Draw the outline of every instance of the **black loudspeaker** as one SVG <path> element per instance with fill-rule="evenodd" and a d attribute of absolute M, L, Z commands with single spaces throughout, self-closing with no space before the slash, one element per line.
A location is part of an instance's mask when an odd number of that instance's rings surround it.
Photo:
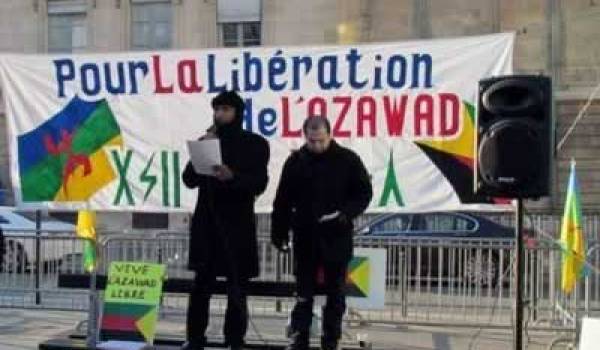
<path fill-rule="evenodd" d="M 479 83 L 476 125 L 476 139 L 475 192 L 481 195 L 510 198 L 537 198 L 549 194 L 551 161 L 553 157 L 553 138 L 554 128 L 551 110 L 552 102 L 551 80 L 547 77 L 541 76 L 502 76 L 481 80 Z"/>

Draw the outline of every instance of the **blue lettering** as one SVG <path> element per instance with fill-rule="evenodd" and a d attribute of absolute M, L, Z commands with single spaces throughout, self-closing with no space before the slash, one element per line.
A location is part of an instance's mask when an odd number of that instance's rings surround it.
<path fill-rule="evenodd" d="M 251 56 L 251 52 L 244 52 L 244 90 L 247 91 L 259 91 L 262 87 L 262 62 L 260 58 Z"/>
<path fill-rule="evenodd" d="M 407 65 L 405 57 L 401 55 L 394 55 L 389 58 L 388 63 L 387 71 L 388 75 L 387 78 L 389 86 L 395 88 L 401 88 L 405 85 L 406 79 L 406 67 Z M 397 72 L 396 68 L 399 63 L 400 68 Z"/>
<path fill-rule="evenodd" d="M 147 62 L 141 61 L 135 62 L 131 61 L 128 62 L 129 70 L 129 75 L 131 86 L 130 94 L 138 94 L 138 88 L 136 72 L 137 70 L 141 70 L 142 74 L 142 78 L 147 75 L 149 70 Z"/>
<path fill-rule="evenodd" d="M 82 64 L 81 68 L 81 79 L 82 89 L 85 94 L 91 96 L 95 95 L 99 93 L 101 88 L 100 77 L 100 73 L 97 65 L 92 63 Z M 91 82 L 88 80 L 89 76 L 88 72 L 92 74 Z"/>
<path fill-rule="evenodd" d="M 239 91 L 239 73 L 238 69 L 234 68 L 232 68 L 231 73 L 231 90 L 238 91 Z M 238 60 L 239 59 L 235 58 L 232 61 L 233 65 L 235 66 L 238 64 Z"/>
<path fill-rule="evenodd" d="M 382 88 L 381 81 L 381 75 L 382 75 L 381 71 L 381 67 L 377 64 L 374 70 L 374 78 L 373 89 L 380 89 Z M 376 62 L 380 64 L 382 56 L 378 53 L 375 57 Z"/>
<path fill-rule="evenodd" d="M 337 60 L 337 56 L 329 55 L 320 58 L 318 64 L 318 80 L 320 87 L 324 90 L 338 89 L 343 85 L 337 79 L 337 68 L 338 64 Z M 328 71 L 327 78 L 325 72 Z"/>
<path fill-rule="evenodd" d="M 413 78 L 411 88 L 415 88 L 420 86 L 419 82 L 420 72 L 421 65 L 424 64 L 424 75 L 425 83 L 423 87 L 430 88 L 432 87 L 432 58 L 430 54 L 413 54 L 413 65 L 412 69 L 413 73 Z"/>
<path fill-rule="evenodd" d="M 243 116 L 242 128 L 247 131 L 251 132 L 253 131 L 252 118 L 252 99 L 245 99 L 244 109 Z"/>
<path fill-rule="evenodd" d="M 73 80 L 75 77 L 75 71 L 73 61 L 70 59 L 61 59 L 59 60 L 54 60 L 54 63 L 56 71 L 56 76 L 58 88 L 58 97 L 65 97 L 65 81 Z"/>
<path fill-rule="evenodd" d="M 114 86 L 112 77 L 111 72 L 110 65 L 108 62 L 104 64 L 104 69 L 106 84 L 107 91 L 112 94 L 125 94 L 125 85 L 124 64 L 121 62 L 117 63 L 117 70 L 118 82 L 119 80 L 118 86 Z"/>
<path fill-rule="evenodd" d="M 277 119 L 276 111 L 271 108 L 265 108 L 259 113 L 258 120 L 259 125 L 258 126 L 261 133 L 266 136 L 271 136 L 275 134 L 277 128 L 275 124 Z"/>
<path fill-rule="evenodd" d="M 312 59 L 310 56 L 306 56 L 302 57 L 294 56 L 292 59 L 293 71 L 292 86 L 292 90 L 300 90 L 300 69 L 301 65 L 305 65 L 304 72 L 305 77 L 312 68 Z"/>
<path fill-rule="evenodd" d="M 351 49 L 349 54 L 346 55 L 346 58 L 349 64 L 349 80 L 350 86 L 354 89 L 358 89 L 362 88 L 367 84 L 368 80 L 366 79 L 361 82 L 357 81 L 357 72 L 358 64 L 361 59 L 362 55 L 358 55 L 358 49 Z"/>
<path fill-rule="evenodd" d="M 226 84 L 220 85 L 222 86 L 217 86 L 215 82 L 215 72 L 216 74 L 215 65 L 215 55 L 213 54 L 209 54 L 207 55 L 208 75 L 208 93 L 218 93 L 226 90 Z"/>
<path fill-rule="evenodd" d="M 285 73 L 286 67 L 286 63 L 284 57 L 276 57 L 282 54 L 282 50 L 278 50 L 274 57 L 270 58 L 268 63 L 269 73 L 269 82 L 270 88 L 274 91 L 280 91 L 284 89 L 287 85 L 287 81 L 279 83 L 276 80 L 277 76 Z"/>

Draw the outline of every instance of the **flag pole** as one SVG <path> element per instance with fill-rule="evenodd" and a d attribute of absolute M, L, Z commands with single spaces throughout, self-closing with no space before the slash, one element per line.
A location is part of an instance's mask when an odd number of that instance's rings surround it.
<path fill-rule="evenodd" d="M 514 350 L 523 350 L 523 309 L 524 304 L 523 299 L 523 290 L 525 266 L 524 258 L 525 258 L 522 230 L 523 222 L 523 198 L 517 198 L 516 213 L 516 225 L 515 229 L 516 247 L 516 265 L 515 290 L 516 288 L 514 318 L 515 316 L 514 331 Z"/>
<path fill-rule="evenodd" d="M 42 224 L 42 214 L 40 209 L 37 209 L 35 214 L 36 220 L 36 231 L 35 248 L 36 246 L 35 253 L 35 291 L 36 289 L 35 298 L 35 305 L 41 305 L 40 280 L 40 270 L 42 266 L 41 262 L 41 246 Z"/>
<path fill-rule="evenodd" d="M 89 302 L 88 323 L 87 346 L 90 348 L 95 348 L 97 343 L 98 333 L 98 308 L 98 293 L 96 289 L 96 269 L 94 268 L 90 273 L 90 285 Z"/>
<path fill-rule="evenodd" d="M 89 301 L 88 324 L 88 329 L 87 346 L 91 348 L 95 348 L 97 343 L 98 337 L 98 320 L 99 316 L 98 311 L 98 293 L 96 287 L 97 273 L 95 267 L 90 274 L 90 288 Z"/>
<path fill-rule="evenodd" d="M 98 341 L 98 324 L 99 314 L 98 305 L 97 276 L 97 265 L 95 261 L 90 270 L 89 297 L 88 323 L 87 330 L 86 344 L 88 348 L 96 348 Z M 84 210 L 89 211 L 90 209 L 89 202 L 86 201 Z M 97 235 L 94 243 L 94 247 L 97 255 Z M 85 262 L 85 255 L 84 260 Z"/>

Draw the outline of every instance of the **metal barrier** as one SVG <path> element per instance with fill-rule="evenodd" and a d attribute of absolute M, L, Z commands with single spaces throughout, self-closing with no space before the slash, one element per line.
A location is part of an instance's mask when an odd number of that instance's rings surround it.
<path fill-rule="evenodd" d="M 362 237 L 355 240 L 355 247 L 382 248 L 387 251 L 386 302 L 384 310 L 351 310 L 347 319 L 374 322 L 487 327 L 509 327 L 511 323 L 514 291 L 513 241 L 496 240 L 367 238 Z M 60 272 L 82 273 L 82 243 L 73 235 L 7 234 L 7 253 L 0 276 L 0 307 L 32 307 L 74 310 L 82 310 L 88 307 L 88 291 L 70 291 L 57 288 L 57 277 Z M 552 242 L 539 241 L 527 246 L 526 254 L 526 291 L 529 328 L 574 330 L 580 314 L 592 315 L 600 311 L 600 281 L 597 273 L 590 273 L 574 294 L 568 297 L 560 292 L 560 248 Z M 148 236 L 103 234 L 104 239 L 99 245 L 101 262 L 98 273 L 106 273 L 109 262 L 122 260 L 164 263 L 170 277 L 192 277 L 191 272 L 187 271 L 188 233 L 156 233 Z M 271 245 L 268 238 L 261 234 L 259 240 L 260 280 L 287 281 L 293 280 L 291 255 L 281 255 Z M 293 304 L 292 299 L 251 298 L 250 305 L 252 315 L 287 318 Z M 161 315 L 184 315 L 187 305 L 187 295 L 166 294 L 162 302 Z M 600 246 L 590 245 L 588 260 L 595 266 L 600 265 Z M 212 309 L 221 314 L 225 306 L 225 299 L 215 298 Z"/>
<path fill-rule="evenodd" d="M 393 323 L 446 324 L 470 326 L 507 327 L 511 325 L 514 288 L 513 242 L 505 240 L 438 240 L 379 238 L 360 238 L 355 241 L 355 247 L 382 248 L 387 251 L 386 305 L 384 310 L 352 310 L 348 319 L 358 318 L 362 321 Z M 560 251 L 556 246 L 540 244 L 528 247 L 526 274 L 528 307 L 531 327 L 549 327 L 570 329 L 573 324 L 556 322 L 560 317 L 556 312 L 556 306 L 560 296 L 556 293 L 559 276 Z M 111 237 L 104 244 L 105 261 L 127 260 L 161 262 L 166 264 L 169 275 L 181 277 L 192 276 L 185 269 L 187 262 L 187 235 L 166 234 L 150 238 Z M 258 244 L 261 270 L 259 280 L 292 281 L 292 255 L 280 255 L 270 244 L 269 239 L 261 238 Z M 251 314 L 274 317 L 287 317 L 294 301 L 288 298 L 278 299 L 250 298 Z M 187 305 L 187 295 L 164 295 L 162 313 L 183 315 Z M 214 311 L 223 312 L 225 300 L 216 298 L 212 306 Z"/>
<path fill-rule="evenodd" d="M 57 288 L 58 274 L 62 272 L 82 272 L 81 254 L 83 247 L 82 242 L 76 238 L 74 233 L 51 234 L 41 231 L 39 235 L 34 232 L 23 232 L 5 231 L 5 252 L 3 261 L 0 265 L 0 307 L 43 308 L 51 309 L 82 310 L 86 309 L 85 292 L 69 291 L 62 290 Z"/>

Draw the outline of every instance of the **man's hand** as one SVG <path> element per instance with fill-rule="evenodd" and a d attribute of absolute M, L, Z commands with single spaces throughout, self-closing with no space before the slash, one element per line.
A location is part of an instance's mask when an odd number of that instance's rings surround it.
<path fill-rule="evenodd" d="M 290 249 L 289 243 L 289 239 L 284 238 L 282 239 L 272 239 L 272 243 L 275 247 L 280 253 L 289 253 Z"/>
<path fill-rule="evenodd" d="M 342 224 L 345 225 L 352 224 L 351 220 L 342 212 L 341 211 L 339 216 L 338 214 L 337 220 Z"/>
<path fill-rule="evenodd" d="M 213 139 L 217 138 L 217 136 L 214 132 L 208 131 L 207 131 L 205 135 L 204 135 L 198 139 L 200 141 L 204 140 Z"/>
<path fill-rule="evenodd" d="M 338 219 L 341 213 L 339 212 L 341 211 L 335 211 L 335 212 L 321 216 L 318 221 L 320 223 L 322 223 L 334 220 L 334 219 Z"/>
<path fill-rule="evenodd" d="M 226 165 L 218 165 L 213 167 L 214 174 L 217 179 L 223 182 L 226 181 L 233 179 L 234 175 L 231 169 Z"/>

